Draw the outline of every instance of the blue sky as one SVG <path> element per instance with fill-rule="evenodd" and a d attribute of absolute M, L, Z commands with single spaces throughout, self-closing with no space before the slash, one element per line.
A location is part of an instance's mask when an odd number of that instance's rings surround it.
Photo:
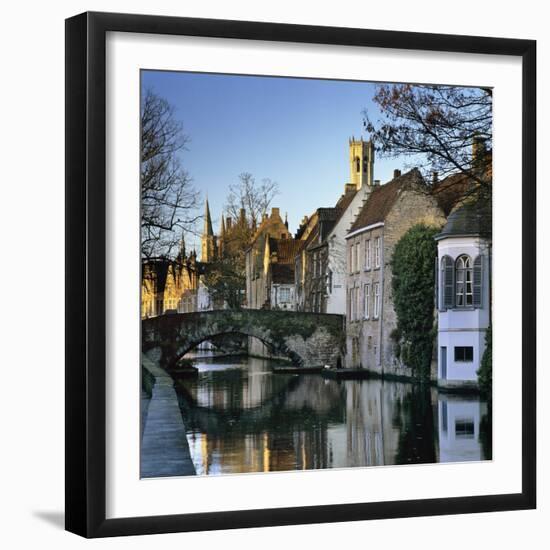
<path fill-rule="evenodd" d="M 230 183 L 238 183 L 238 174 L 249 171 L 258 180 L 269 178 L 279 183 L 280 193 L 271 204 L 280 208 L 282 215 L 288 211 L 289 229 L 294 232 L 303 216 L 320 207 L 333 206 L 349 180 L 349 161 L 348 140 L 351 136 L 369 138 L 363 130 L 362 113 L 366 107 L 371 113 L 377 108 L 372 101 L 375 87 L 373 83 L 274 77 L 241 76 L 178 72 L 142 71 L 142 87 L 152 89 L 171 103 L 189 138 L 188 150 L 182 152 L 182 162 L 203 197 L 207 194 L 216 233 Z M 403 168 L 403 161 L 376 158 L 373 176 L 384 183 L 390 179 L 394 168 Z"/>

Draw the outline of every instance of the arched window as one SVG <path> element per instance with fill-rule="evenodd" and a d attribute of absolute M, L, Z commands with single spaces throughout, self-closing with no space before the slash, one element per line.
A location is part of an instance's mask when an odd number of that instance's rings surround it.
<path fill-rule="evenodd" d="M 470 257 L 466 255 L 462 255 L 457 258 L 455 265 L 455 303 L 456 307 L 464 307 L 473 306 L 473 270 L 472 261 Z"/>
<path fill-rule="evenodd" d="M 360 158 L 358 157 L 355 158 L 356 168 L 356 172 L 360 172 Z"/>

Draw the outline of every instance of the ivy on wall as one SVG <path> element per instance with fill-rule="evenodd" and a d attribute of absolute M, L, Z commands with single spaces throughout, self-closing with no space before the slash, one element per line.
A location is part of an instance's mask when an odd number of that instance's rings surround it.
<path fill-rule="evenodd" d="M 396 245 L 392 260 L 392 279 L 393 301 L 397 317 L 397 329 L 391 333 L 397 347 L 396 353 L 406 366 L 410 367 L 416 377 L 423 379 L 429 378 L 434 339 L 436 331 L 434 325 L 434 287 L 435 283 L 434 266 L 437 253 L 437 245 L 434 237 L 441 229 L 418 224 L 407 231 Z"/>
<path fill-rule="evenodd" d="M 490 326 L 486 333 L 485 338 L 486 347 L 482 359 L 479 370 L 477 371 L 479 387 L 482 392 L 490 397 L 492 386 L 492 329 Z"/>

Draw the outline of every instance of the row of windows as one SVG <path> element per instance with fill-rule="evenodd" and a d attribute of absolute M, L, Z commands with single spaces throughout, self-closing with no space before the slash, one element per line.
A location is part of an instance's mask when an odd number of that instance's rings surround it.
<path fill-rule="evenodd" d="M 380 312 L 380 282 L 363 285 L 362 292 L 360 287 L 356 287 L 348 289 L 347 302 L 348 317 L 350 321 L 359 321 L 361 318 L 366 319 L 378 319 Z"/>
<path fill-rule="evenodd" d="M 372 256 L 372 248 L 374 248 L 374 268 L 379 268 L 381 261 L 381 240 L 379 236 L 374 239 L 374 246 L 371 246 L 371 239 L 363 240 L 363 254 L 361 258 L 360 243 L 351 244 L 349 248 L 349 273 L 359 272 L 362 264 L 365 270 L 371 270 L 373 265 Z M 364 261 L 361 263 L 361 259 Z"/>

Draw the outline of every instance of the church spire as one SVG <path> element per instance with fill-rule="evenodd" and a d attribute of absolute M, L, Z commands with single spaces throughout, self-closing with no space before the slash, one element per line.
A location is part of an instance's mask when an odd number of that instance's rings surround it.
<path fill-rule="evenodd" d="M 184 232 L 182 230 L 182 234 L 181 236 L 179 253 L 178 258 L 179 256 L 180 261 L 184 261 L 186 257 L 185 240 L 184 236 Z"/>
<path fill-rule="evenodd" d="M 208 198 L 206 198 L 205 205 L 204 225 L 204 229 L 203 236 L 213 236 L 213 231 L 212 224 L 209 207 Z"/>
<path fill-rule="evenodd" d="M 204 229 L 201 238 L 201 262 L 213 262 L 216 256 L 216 239 L 213 232 L 212 222 L 209 207 L 208 200 L 207 197 L 205 202 Z"/>

